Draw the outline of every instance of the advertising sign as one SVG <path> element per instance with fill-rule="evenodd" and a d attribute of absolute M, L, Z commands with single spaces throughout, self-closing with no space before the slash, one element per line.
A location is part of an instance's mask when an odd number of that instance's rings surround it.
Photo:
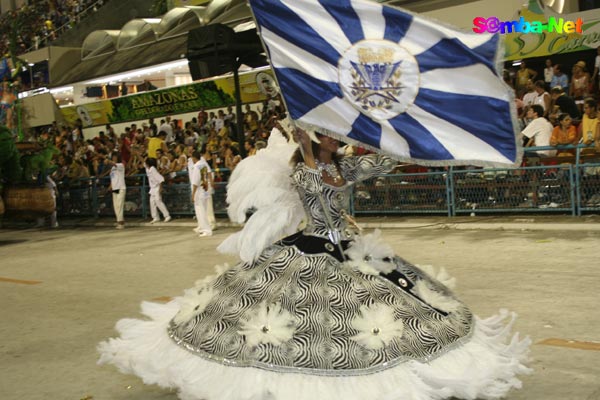
<path fill-rule="evenodd" d="M 85 128 L 99 125 L 162 117 L 168 115 L 180 114 L 198 111 L 203 107 L 207 110 L 235 104 L 235 87 L 233 76 L 215 79 L 182 86 L 144 92 L 127 96 L 69 107 L 62 108 L 61 112 L 68 123 L 73 124 L 77 118 L 81 119 Z M 240 74 L 241 103 L 252 103 L 266 100 L 268 95 L 275 96 L 278 91 L 271 70 L 265 70 Z"/>
<path fill-rule="evenodd" d="M 519 21 L 498 21 L 498 19 L 477 17 L 474 21 L 474 31 L 495 29 L 504 36 L 506 51 L 506 60 L 514 60 L 594 49 L 600 45 L 600 14 L 591 12 L 586 12 L 564 15 L 552 14 L 548 11 L 540 9 L 537 1 L 530 1 L 528 6 L 524 6 L 520 13 Z"/>

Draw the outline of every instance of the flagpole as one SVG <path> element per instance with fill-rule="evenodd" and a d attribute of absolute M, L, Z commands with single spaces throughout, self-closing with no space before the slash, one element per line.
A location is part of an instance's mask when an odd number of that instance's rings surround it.
<path fill-rule="evenodd" d="M 347 258 L 341 245 L 340 236 L 341 238 L 340 231 L 335 228 L 332 217 L 327 208 L 321 191 L 319 191 L 318 196 L 319 202 L 323 211 L 323 212 L 329 233 L 329 238 L 332 243 L 337 246 L 343 260 L 346 262 Z M 279 90 L 281 90 L 281 86 L 279 83 L 275 69 L 272 64 L 269 49 L 266 45 L 263 39 L 260 25 L 256 19 L 253 8 L 250 7 L 252 17 L 255 23 L 258 36 L 268 57 L 269 63 Z M 291 121 L 292 129 L 297 131 L 297 128 L 294 119 L 289 114 L 289 108 L 285 99 L 285 96 L 280 96 L 288 113 L 289 120 Z M 299 146 L 303 159 L 305 159 L 304 149 L 300 143 Z M 249 5 L 252 0 L 248 0 Z M 304 131 L 307 135 L 309 134 L 305 131 Z"/>
<path fill-rule="evenodd" d="M 243 127 L 243 122 L 242 105 L 240 84 L 239 77 L 239 68 L 241 64 L 239 57 L 236 54 L 233 66 L 234 81 L 235 91 L 236 113 L 236 124 L 238 144 L 238 150 L 242 158 L 246 158 L 246 151 L 244 145 L 245 137 L 245 133 Z"/>
<path fill-rule="evenodd" d="M 328 230 L 328 235 L 330 242 L 337 246 L 343 261 L 347 260 L 344 250 L 341 244 L 341 234 L 340 230 L 336 229 L 334 224 L 333 219 L 325 203 L 322 192 L 322 186 L 321 190 L 317 193 L 319 202 L 323 211 L 323 215 L 325 216 L 325 222 L 327 226 Z M 305 154 L 303 145 L 300 142 L 299 145 L 300 151 L 304 160 L 305 160 Z M 290 119 L 294 132 L 298 129 L 295 125 L 294 120 Z M 311 141 L 312 146 L 312 140 L 306 131 L 302 130 L 309 138 Z M 320 172 L 318 168 L 316 170 Z"/>

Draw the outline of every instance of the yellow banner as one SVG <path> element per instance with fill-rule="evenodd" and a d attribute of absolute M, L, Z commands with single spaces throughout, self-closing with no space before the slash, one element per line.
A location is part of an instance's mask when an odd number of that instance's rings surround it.
<path fill-rule="evenodd" d="M 202 5 L 210 2 L 212 0 L 169 0 L 168 3 L 168 8 L 170 9 L 175 7 L 192 6 Z"/>
<path fill-rule="evenodd" d="M 78 118 L 82 120 L 83 127 L 87 127 L 101 125 L 110 123 L 109 119 L 109 115 L 111 115 L 113 110 L 112 104 L 110 100 L 104 100 L 99 102 L 89 103 L 76 106 L 61 108 L 61 112 L 64 118 L 69 125 L 73 126 Z"/>
<path fill-rule="evenodd" d="M 564 33 L 555 32 L 529 33 L 520 33 L 514 32 L 505 35 L 505 60 L 515 60 L 527 58 L 540 57 L 555 54 L 566 53 L 594 49 L 600 45 L 600 18 L 597 17 L 593 19 L 583 17 L 582 33 Z M 530 23 L 537 21 L 545 24 L 552 17 L 566 21 L 574 21 L 581 17 L 582 13 L 563 15 L 557 15 L 545 14 L 543 10 L 539 9 L 536 2 L 530 2 L 528 6 L 524 6 L 521 11 L 520 16 Z"/>

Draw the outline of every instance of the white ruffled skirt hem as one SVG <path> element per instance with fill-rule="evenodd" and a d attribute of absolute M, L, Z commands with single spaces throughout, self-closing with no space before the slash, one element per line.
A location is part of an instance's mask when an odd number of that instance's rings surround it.
<path fill-rule="evenodd" d="M 98 364 L 114 364 L 122 372 L 139 376 L 145 383 L 178 390 L 179 397 L 184 400 L 312 400 L 317 399 L 338 400 L 422 400 L 455 398 L 466 399 L 501 399 L 510 389 L 522 387 L 517 375 L 529 373 L 530 369 L 525 366 L 531 342 L 529 338 L 519 339 L 518 333 L 511 337 L 511 331 L 516 315 L 505 310 L 488 319 L 475 318 L 474 332 L 467 342 L 427 363 L 409 361 L 374 374 L 354 376 L 323 376 L 294 373 L 284 373 L 249 367 L 226 366 L 197 356 L 177 345 L 167 334 L 167 325 L 179 310 L 180 302 L 176 299 L 166 304 L 142 302 L 142 312 L 150 320 L 122 319 L 115 325 L 121 336 L 98 344 L 98 350 L 102 354 Z"/>

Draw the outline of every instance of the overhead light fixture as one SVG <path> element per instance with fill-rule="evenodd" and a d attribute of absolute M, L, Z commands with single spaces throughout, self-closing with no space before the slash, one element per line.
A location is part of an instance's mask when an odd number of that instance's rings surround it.
<path fill-rule="evenodd" d="M 554 11 L 560 14 L 562 14 L 564 10 L 564 0 L 544 0 L 543 2 L 545 6 L 550 8 Z"/>
<path fill-rule="evenodd" d="M 63 87 L 59 87 L 50 89 L 50 93 L 55 94 L 65 92 L 73 91 L 74 87 L 72 86 L 65 86 Z"/>
<path fill-rule="evenodd" d="M 113 75 L 108 76 L 84 82 L 84 84 L 103 84 L 108 83 L 112 81 L 121 82 L 127 79 L 140 76 L 144 73 L 148 74 L 153 73 L 164 71 L 173 68 L 175 68 L 189 65 L 188 64 L 188 60 L 185 59 L 159 65 L 142 69 L 136 70 L 121 74 Z"/>
<path fill-rule="evenodd" d="M 513 60 L 512 66 L 518 66 L 522 64 L 522 60 L 515 60 L 514 62 Z"/>

